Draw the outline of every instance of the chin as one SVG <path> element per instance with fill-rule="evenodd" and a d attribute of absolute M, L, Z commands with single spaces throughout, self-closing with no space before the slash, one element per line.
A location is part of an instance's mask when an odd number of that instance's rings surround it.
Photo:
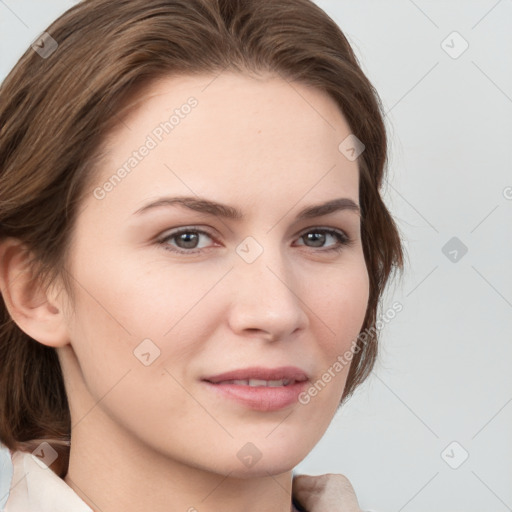
<path fill-rule="evenodd" d="M 293 463 L 286 461 L 277 460 L 264 462 L 261 460 L 251 467 L 243 468 L 241 464 L 235 467 L 227 468 L 224 474 L 229 474 L 230 477 L 242 479 L 261 478 L 272 476 L 277 476 L 292 471 L 301 460 L 294 461 Z"/>
<path fill-rule="evenodd" d="M 242 479 L 274 476 L 292 471 L 308 454 L 310 450 L 308 447 L 301 446 L 297 443 L 283 442 L 278 447 L 267 442 L 263 448 L 263 440 L 259 445 L 248 442 L 237 450 L 235 459 L 229 458 L 228 460 L 219 458 L 219 464 L 216 468 L 216 471 L 223 474 L 228 474 L 232 477 Z"/>

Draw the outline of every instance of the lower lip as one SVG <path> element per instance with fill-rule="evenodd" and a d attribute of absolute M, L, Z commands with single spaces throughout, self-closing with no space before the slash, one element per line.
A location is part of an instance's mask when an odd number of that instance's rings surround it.
<path fill-rule="evenodd" d="M 234 400 L 252 409 L 266 412 L 279 410 L 294 404 L 298 402 L 298 396 L 307 387 L 307 381 L 299 382 L 286 386 L 273 387 L 263 386 L 257 386 L 253 387 L 244 385 L 226 384 L 214 384 L 207 381 L 203 381 L 207 386 L 215 392 Z"/>

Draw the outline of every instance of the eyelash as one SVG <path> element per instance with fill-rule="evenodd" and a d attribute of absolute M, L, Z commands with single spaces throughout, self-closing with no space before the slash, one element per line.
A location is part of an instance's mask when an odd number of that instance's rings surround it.
<path fill-rule="evenodd" d="M 189 233 L 202 234 L 207 236 L 213 240 L 216 240 L 209 232 L 191 227 L 185 227 L 173 231 L 157 241 L 158 244 L 162 246 L 164 250 L 179 254 L 197 254 L 208 249 L 194 249 L 188 250 L 176 248 L 171 248 L 167 242 L 178 237 L 180 234 Z M 299 237 L 299 239 L 304 237 L 310 233 L 320 233 L 334 236 L 338 240 L 338 244 L 328 249 L 316 248 L 311 248 L 316 252 L 340 252 L 347 247 L 352 245 L 355 242 L 344 233 L 340 231 L 327 228 L 316 228 L 303 232 Z"/>

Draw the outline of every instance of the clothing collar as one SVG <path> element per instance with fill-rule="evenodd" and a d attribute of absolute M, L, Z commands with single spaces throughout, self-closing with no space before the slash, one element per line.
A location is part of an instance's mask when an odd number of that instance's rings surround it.
<path fill-rule="evenodd" d="M 30 452 L 15 451 L 11 456 L 13 467 L 13 474 L 10 493 L 3 512 L 94 512 L 74 491 L 67 483 L 49 468 L 40 464 Z"/>

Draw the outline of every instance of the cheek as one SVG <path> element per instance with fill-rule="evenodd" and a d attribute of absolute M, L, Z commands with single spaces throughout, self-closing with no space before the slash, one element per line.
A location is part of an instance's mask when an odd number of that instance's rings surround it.
<path fill-rule="evenodd" d="M 329 340 L 325 348 L 332 356 L 333 351 L 338 353 L 345 350 L 358 335 L 362 326 L 368 305 L 369 293 L 369 278 L 365 263 L 362 258 L 354 258 L 353 260 L 328 270 L 322 275 L 315 279 L 316 286 L 313 285 L 309 287 L 308 295 L 310 303 L 315 305 L 313 312 L 318 318 L 322 320 L 329 334 L 325 339 Z"/>
<path fill-rule="evenodd" d="M 339 291 L 338 315 L 333 320 L 336 326 L 335 329 L 340 335 L 341 348 L 346 349 L 347 340 L 351 344 L 358 335 L 363 324 L 367 309 L 369 296 L 369 279 L 366 270 L 366 266 L 344 280 Z"/>
<path fill-rule="evenodd" d="M 95 272 L 92 268 L 79 274 L 80 286 L 77 290 L 77 302 L 69 324 L 72 343 L 86 384 L 93 396 L 100 397 L 128 372 L 131 381 L 137 374 L 137 381 L 146 383 L 149 388 L 173 383 L 165 368 L 171 368 L 174 376 L 181 381 L 186 372 L 187 362 L 198 350 L 198 343 L 190 342 L 206 336 L 208 327 L 200 316 L 205 313 L 198 303 L 212 285 L 207 279 L 191 285 L 190 278 L 184 273 L 175 273 L 170 280 L 165 274 L 132 268 L 124 267 L 118 266 L 115 272 Z"/>
<path fill-rule="evenodd" d="M 162 430 L 162 435 L 170 428 L 177 415 L 200 414 L 194 409 L 195 403 L 178 383 L 183 382 L 191 347 L 184 343 L 177 343 L 179 337 L 173 331 L 167 336 L 161 335 L 162 325 L 156 326 L 146 322 L 142 313 L 128 303 L 132 296 L 120 294 L 126 300 L 110 301 L 110 294 L 98 294 L 94 299 L 87 294 L 80 294 L 71 336 L 78 365 L 72 378 L 77 385 L 78 396 L 86 400 L 92 399 L 91 403 L 100 405 L 100 409 L 117 423 L 124 424 L 135 431 L 150 420 Z M 132 315 L 130 324 L 122 325 L 116 318 L 120 312 L 127 310 Z M 163 323 L 169 330 L 169 319 Z M 95 416 L 91 415 L 88 419 L 92 421 Z"/>
<path fill-rule="evenodd" d="M 317 388 L 322 390 L 320 401 L 334 412 L 340 401 L 351 364 L 354 346 L 363 324 L 368 304 L 369 292 L 369 278 L 364 259 L 354 259 L 352 263 L 344 266 L 343 271 L 332 273 L 324 294 L 318 294 L 315 303 L 321 305 L 318 315 L 328 327 L 326 336 L 316 336 L 320 347 L 323 364 L 317 379 L 321 380 Z"/>

